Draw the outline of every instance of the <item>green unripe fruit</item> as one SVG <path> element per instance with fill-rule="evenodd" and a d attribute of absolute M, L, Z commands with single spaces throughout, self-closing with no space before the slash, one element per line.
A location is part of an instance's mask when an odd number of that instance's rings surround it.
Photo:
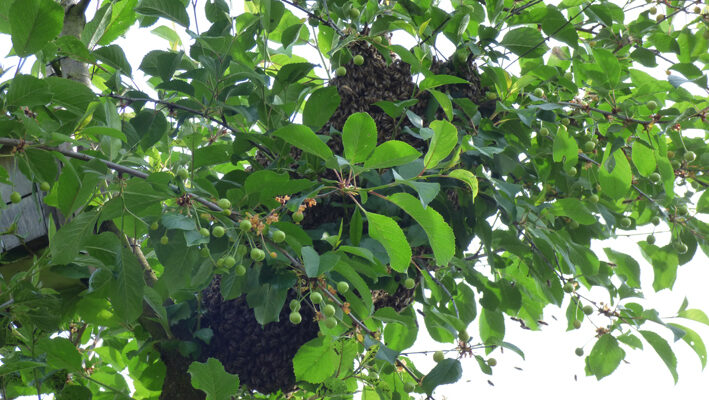
<path fill-rule="evenodd" d="M 589 202 L 593 203 L 591 204 L 596 204 L 598 203 L 600 199 L 598 195 L 594 193 L 588 197 Z"/>
<path fill-rule="evenodd" d="M 51 187 L 49 183 L 45 181 L 42 181 L 40 185 L 40 190 L 47 192 L 51 190 Z"/>
<path fill-rule="evenodd" d="M 578 173 L 577 168 L 572 166 L 573 167 L 568 168 L 567 173 L 572 176 L 574 176 Z"/>
<path fill-rule="evenodd" d="M 217 260 L 216 265 L 218 267 L 223 267 L 224 265 L 224 261 L 226 260 L 222 257 Z"/>
<path fill-rule="evenodd" d="M 410 393 L 414 391 L 415 389 L 415 385 L 411 382 L 408 381 L 404 383 L 404 390 L 406 393 Z"/>
<path fill-rule="evenodd" d="M 575 354 L 580 357 L 584 355 L 584 351 L 582 347 L 581 349 L 580 347 L 575 349 Z"/>
<path fill-rule="evenodd" d="M 355 8 L 353 8 L 349 10 L 349 17 L 354 20 L 355 19 L 359 18 L 360 14 L 360 13 L 359 9 Z"/>
<path fill-rule="evenodd" d="M 299 310 L 301 306 L 300 302 L 296 299 L 292 299 L 290 303 L 289 304 L 289 308 L 293 311 L 297 311 Z"/>
<path fill-rule="evenodd" d="M 252 226 L 251 222 L 248 220 L 245 219 L 240 221 L 239 226 L 240 230 L 247 232 L 250 230 L 251 230 Z"/>
<path fill-rule="evenodd" d="M 323 299 L 322 295 L 318 292 L 311 292 L 310 297 L 309 295 L 310 301 L 314 304 L 320 304 L 323 300 Z"/>
<path fill-rule="evenodd" d="M 688 214 L 688 208 L 686 204 L 681 204 L 677 206 L 677 213 L 680 215 L 684 216 Z"/>
<path fill-rule="evenodd" d="M 337 291 L 342 294 L 344 294 L 348 292 L 350 287 L 348 283 L 344 281 L 341 281 L 337 283 Z"/>
<path fill-rule="evenodd" d="M 574 284 L 571 282 L 566 282 L 563 286 L 563 291 L 567 293 L 570 293 L 574 291 Z"/>
<path fill-rule="evenodd" d="M 296 311 L 294 311 L 289 314 L 289 319 L 291 323 L 296 325 L 302 322 L 302 317 L 300 313 Z"/>
<path fill-rule="evenodd" d="M 364 61 L 364 57 L 361 55 L 355 55 L 353 59 L 353 63 L 358 66 L 359 66 L 363 65 Z"/>
<path fill-rule="evenodd" d="M 630 227 L 632 223 L 632 221 L 631 219 L 627 217 L 624 217 L 620 219 L 619 224 L 621 227 L 626 228 Z"/>
<path fill-rule="evenodd" d="M 231 208 L 231 203 L 228 199 L 224 198 L 222 198 L 218 200 L 217 204 L 219 207 L 223 209 L 227 209 Z"/>
<path fill-rule="evenodd" d="M 495 358 L 490 358 L 487 360 L 487 364 L 491 367 L 493 367 L 497 365 L 497 362 Z"/>
<path fill-rule="evenodd" d="M 167 245 L 169 241 L 168 237 L 166 236 L 162 236 L 160 240 L 160 243 L 163 245 Z"/>
<path fill-rule="evenodd" d="M 228 256 L 224 258 L 224 265 L 229 268 L 233 267 L 236 263 L 236 261 L 235 257 L 231 256 Z"/>
<path fill-rule="evenodd" d="M 302 222 L 304 218 L 304 214 L 300 211 L 299 211 L 292 214 L 292 220 L 296 223 Z"/>
<path fill-rule="evenodd" d="M 649 10 L 649 14 L 651 15 L 655 15 L 657 12 L 657 8 L 653 6 Z"/>
<path fill-rule="evenodd" d="M 660 224 L 661 220 L 659 216 L 653 216 L 651 219 L 651 223 L 656 226 Z"/>
<path fill-rule="evenodd" d="M 687 151 L 683 156 L 684 161 L 689 162 L 693 162 L 696 158 L 696 153 L 695 153 L 692 151 Z"/>
<path fill-rule="evenodd" d="M 460 331 L 459 330 L 458 337 L 460 341 L 466 342 L 470 339 L 470 335 L 464 330 Z"/>
<path fill-rule="evenodd" d="M 445 359 L 445 356 L 443 352 L 441 351 L 436 351 L 433 355 L 433 359 L 437 364 Z"/>
<path fill-rule="evenodd" d="M 335 73 L 337 77 L 344 77 L 347 73 L 347 69 L 343 66 L 339 66 L 335 71 Z"/>
<path fill-rule="evenodd" d="M 572 81 L 574 77 L 572 72 L 566 72 L 564 76 L 567 80 Z"/>
<path fill-rule="evenodd" d="M 235 269 L 234 272 L 236 276 L 244 276 L 246 273 L 246 268 L 243 264 L 239 264 Z"/>
<path fill-rule="evenodd" d="M 656 183 L 660 182 L 661 178 L 661 176 L 659 173 L 655 172 L 654 172 L 649 175 L 649 178 L 651 182 Z"/>
<path fill-rule="evenodd" d="M 577 221 L 573 220 L 571 220 L 569 224 L 569 227 L 572 229 L 578 229 L 580 225 L 579 224 Z"/>
<path fill-rule="evenodd" d="M 11 193 L 10 198 L 11 202 L 15 204 L 19 203 L 22 199 L 21 194 L 15 191 Z"/>
<path fill-rule="evenodd" d="M 646 103 L 646 107 L 651 111 L 654 111 L 656 108 L 657 110 L 658 105 L 655 101 L 651 100 Z"/>
<path fill-rule="evenodd" d="M 188 178 L 189 176 L 189 172 L 184 168 L 179 168 L 177 171 L 176 175 L 181 179 L 184 180 Z"/>
<path fill-rule="evenodd" d="M 317 27 L 319 24 L 319 20 L 316 18 L 312 17 L 308 19 L 308 24 L 313 27 Z"/>
<path fill-rule="evenodd" d="M 680 241 L 676 242 L 673 245 L 675 249 L 679 254 L 683 254 L 687 253 L 688 250 L 688 246 L 684 243 Z"/>
<path fill-rule="evenodd" d="M 561 121 L 560 121 L 563 126 L 567 126 L 570 125 L 570 119 L 568 118 L 562 118 Z"/>
<path fill-rule="evenodd" d="M 332 317 L 335 315 L 336 311 L 335 307 L 331 304 L 327 304 L 323 309 L 322 311 L 325 316 L 328 317 Z"/>
<path fill-rule="evenodd" d="M 209 249 L 206 247 L 202 247 L 200 250 L 200 255 L 205 258 L 208 257 L 209 257 L 210 253 Z"/>
<path fill-rule="evenodd" d="M 541 97 L 540 98 L 544 96 L 544 90 L 541 88 L 535 88 L 533 92 L 534 96 L 539 97 Z"/>
<path fill-rule="evenodd" d="M 656 19 L 657 22 L 661 22 L 665 19 L 665 15 L 663 14 L 658 14 L 656 18 Z"/>
<path fill-rule="evenodd" d="M 241 257 L 242 257 L 247 253 L 247 249 L 245 245 L 241 244 L 237 246 L 236 254 Z"/>
<path fill-rule="evenodd" d="M 593 141 L 588 141 L 584 143 L 584 148 L 585 152 L 591 152 L 595 149 L 596 145 L 597 144 Z"/>
<path fill-rule="evenodd" d="M 414 279 L 409 277 L 410 278 L 405 279 L 404 283 L 403 284 L 406 289 L 413 289 L 415 286 L 415 281 Z"/>
<path fill-rule="evenodd" d="M 331 329 L 335 328 L 337 325 L 337 320 L 333 317 L 329 317 L 324 320 L 324 324 L 326 328 Z"/>
<path fill-rule="evenodd" d="M 385 381 L 381 381 L 377 383 L 376 388 L 378 391 L 383 392 L 390 392 L 391 390 L 391 388 L 388 382 Z"/>
<path fill-rule="evenodd" d="M 586 315 L 590 315 L 592 314 L 594 310 L 592 306 L 591 305 L 587 305 L 583 307 L 583 313 Z"/>
<path fill-rule="evenodd" d="M 671 161 L 671 165 L 675 171 L 681 167 L 681 163 L 680 161 L 675 159 Z"/>
<path fill-rule="evenodd" d="M 257 262 L 263 261 L 265 258 L 265 253 L 263 250 L 256 248 L 252 248 L 250 254 L 251 259 Z"/>
<path fill-rule="evenodd" d="M 489 100 L 496 100 L 498 98 L 496 93 L 491 91 L 487 91 L 489 92 L 486 92 L 486 98 Z"/>
<path fill-rule="evenodd" d="M 539 135 L 545 137 L 549 135 L 550 133 L 549 129 L 545 127 L 542 127 L 539 131 Z"/>
<path fill-rule="evenodd" d="M 651 234 L 647 236 L 646 241 L 647 243 L 651 245 L 655 244 L 656 240 L 656 237 L 652 234 Z"/>
<path fill-rule="evenodd" d="M 159 227 L 159 225 L 157 221 L 153 221 L 155 222 L 152 222 L 150 226 L 150 230 L 157 230 Z"/>
<path fill-rule="evenodd" d="M 280 243 L 284 241 L 286 237 L 286 235 L 283 231 L 277 230 L 273 232 L 272 233 L 272 240 L 276 243 Z"/>
<path fill-rule="evenodd" d="M 207 237 L 210 235 L 209 231 L 208 229 L 203 227 L 199 231 L 202 236 Z"/>
<path fill-rule="evenodd" d="M 582 324 L 583 323 L 579 320 L 574 320 L 573 325 L 574 329 L 580 329 L 580 328 Z"/>
<path fill-rule="evenodd" d="M 217 238 L 224 236 L 225 232 L 226 232 L 223 226 L 215 226 L 212 231 L 213 236 Z"/>

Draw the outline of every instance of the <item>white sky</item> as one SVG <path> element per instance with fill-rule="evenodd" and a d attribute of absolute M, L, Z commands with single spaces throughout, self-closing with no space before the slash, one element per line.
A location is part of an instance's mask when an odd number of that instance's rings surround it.
<path fill-rule="evenodd" d="M 646 399 L 673 398 L 693 399 L 705 398 L 709 392 L 709 375 L 703 372 L 697 356 L 682 340 L 674 344 L 666 328 L 652 328 L 653 323 L 648 323 L 642 328 L 654 330 L 670 342 L 678 360 L 679 383 L 675 385 L 669 372 L 662 361 L 646 342 L 643 351 L 634 351 L 624 347 L 626 358 L 616 372 L 600 381 L 584 375 L 584 358 L 575 356 L 575 347 L 584 347 L 587 355 L 595 342 L 595 328 L 586 321 L 580 330 L 566 332 L 565 303 L 560 309 L 552 306 L 546 308 L 544 320 L 550 324 L 537 332 L 522 330 L 516 322 L 507 319 L 505 341 L 515 344 L 525 352 L 526 361 L 509 350 L 501 354 L 498 349 L 490 355 L 499 361 L 492 376 L 484 375 L 473 358 L 463 359 L 463 378 L 458 383 L 439 387 L 434 393 L 434 399 L 492 398 L 507 399 L 519 397 L 533 399 L 544 397 L 554 399 L 572 397 L 578 400 L 596 400 L 600 398 L 642 398 Z M 692 262 L 679 268 L 677 280 L 671 293 L 667 289 L 655 294 L 652 288 L 653 270 L 642 257 L 633 239 L 641 240 L 652 228 L 644 227 L 642 236 L 622 237 L 603 243 L 594 243 L 593 250 L 603 259 L 602 247 L 609 247 L 630 254 L 641 264 L 643 291 L 647 299 L 640 304 L 657 309 L 662 317 L 674 315 L 685 297 L 689 299 L 689 307 L 709 311 L 709 291 L 705 290 L 709 279 L 709 259 L 699 250 Z M 142 82 L 141 72 L 137 69 L 143 56 L 153 49 L 167 48 L 167 42 L 148 32 L 160 25 L 166 25 L 181 33 L 181 28 L 161 19 L 156 25 L 147 29 L 131 29 L 125 37 L 118 40 L 133 68 L 135 81 Z M 435 342 L 429 338 L 421 320 L 419 339 L 411 351 L 432 351 L 427 355 L 411 355 L 419 371 L 426 372 L 433 367 L 432 352 L 436 350 L 449 350 L 455 346 Z M 697 331 L 709 348 L 709 327 L 691 321 L 681 320 L 676 322 Z M 597 301 L 608 301 L 606 290 L 598 289 L 585 296 Z M 11 45 L 9 37 L 5 36 L 0 39 L 0 54 L 7 54 Z M 669 242 L 669 233 L 656 234 L 658 246 Z M 475 344 L 478 337 L 477 320 L 468 329 Z M 600 325 L 606 325 L 605 317 L 595 316 L 590 317 Z M 208 27 L 208 22 L 201 15 L 199 27 L 202 31 Z M 17 59 L 4 59 L 1 66 L 7 68 Z M 241 1 L 232 1 L 234 10 L 241 8 Z M 191 43 L 185 35 L 181 35 L 186 46 Z M 488 379 L 496 385 L 489 386 Z M 143 90 L 148 86 L 141 84 Z"/>

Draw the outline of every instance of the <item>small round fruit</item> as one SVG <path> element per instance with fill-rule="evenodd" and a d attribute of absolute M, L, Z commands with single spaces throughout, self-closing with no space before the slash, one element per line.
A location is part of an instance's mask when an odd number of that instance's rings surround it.
<path fill-rule="evenodd" d="M 665 19 L 665 15 L 663 14 L 658 14 L 656 18 L 656 19 L 657 22 L 661 22 Z"/>
<path fill-rule="evenodd" d="M 410 393 L 414 391 L 415 390 L 415 386 L 414 383 L 408 381 L 404 383 L 404 390 L 406 393 Z"/>
<path fill-rule="evenodd" d="M 329 317 L 324 320 L 324 324 L 326 328 L 331 329 L 335 328 L 337 325 L 337 320 L 333 317 Z"/>
<path fill-rule="evenodd" d="M 700 14 L 701 12 L 701 8 L 697 6 L 696 5 L 693 9 L 693 12 L 696 14 Z"/>
<path fill-rule="evenodd" d="M 335 307 L 331 304 L 327 304 L 323 309 L 322 311 L 325 316 L 328 317 L 332 317 L 335 315 L 336 311 Z"/>
<path fill-rule="evenodd" d="M 660 182 L 661 178 L 661 175 L 655 171 L 648 176 L 651 182 L 656 183 Z"/>
<path fill-rule="evenodd" d="M 647 236 L 646 241 L 647 243 L 651 245 L 655 244 L 656 240 L 656 237 L 652 234 L 651 234 Z"/>
<path fill-rule="evenodd" d="M 322 295 L 318 292 L 311 292 L 310 297 L 309 295 L 310 301 L 314 304 L 318 304 L 322 303 L 323 299 Z"/>
<path fill-rule="evenodd" d="M 163 245 L 167 245 L 169 241 L 168 237 L 166 236 L 162 236 L 160 240 L 160 243 Z"/>
<path fill-rule="evenodd" d="M 671 161 L 671 165 L 674 170 L 678 170 L 681 166 L 681 162 L 678 160 L 675 159 Z"/>
<path fill-rule="evenodd" d="M 344 77 L 347 73 L 347 69 L 343 66 L 339 66 L 335 71 L 335 73 L 337 77 Z"/>
<path fill-rule="evenodd" d="M 364 57 L 361 55 L 355 55 L 353 59 L 353 63 L 358 66 L 359 66 L 363 65 L 364 61 Z"/>
<path fill-rule="evenodd" d="M 653 216 L 651 219 L 651 223 L 656 226 L 660 224 L 661 220 L 659 216 Z"/>
<path fill-rule="evenodd" d="M 534 96 L 538 97 L 540 98 L 544 96 L 544 90 L 541 88 L 535 88 L 533 92 Z"/>
<path fill-rule="evenodd" d="M 670 150 L 671 151 L 667 151 L 667 158 L 669 159 L 673 159 L 675 156 L 675 152 Z"/>
<path fill-rule="evenodd" d="M 574 229 L 578 229 L 580 225 L 579 224 L 577 221 L 573 220 L 571 220 L 569 224 L 569 228 Z"/>
<path fill-rule="evenodd" d="M 684 216 L 688 214 L 688 208 L 686 204 L 681 204 L 677 206 L 677 213 L 680 215 Z"/>
<path fill-rule="evenodd" d="M 159 223 L 157 221 L 153 221 L 150 226 L 150 230 L 157 230 L 159 227 Z"/>
<path fill-rule="evenodd" d="M 183 180 L 187 179 L 189 176 L 189 172 L 184 168 L 179 168 L 176 173 L 179 178 Z"/>
<path fill-rule="evenodd" d="M 286 237 L 286 235 L 283 231 L 279 230 L 277 230 L 272 232 L 272 238 L 273 242 L 278 243 L 280 243 L 284 241 Z"/>
<path fill-rule="evenodd" d="M 594 310 L 592 306 L 590 305 L 585 305 L 582 310 L 585 315 L 590 315 L 592 314 Z"/>
<path fill-rule="evenodd" d="M 15 203 L 19 203 L 22 199 L 21 194 L 15 191 L 11 193 L 10 198 L 11 202 L 17 204 Z"/>
<path fill-rule="evenodd" d="M 405 279 L 403 284 L 406 289 L 413 289 L 415 286 L 415 280 L 412 278 L 410 277 Z"/>
<path fill-rule="evenodd" d="M 348 283 L 344 281 L 341 281 L 337 283 L 337 291 L 342 294 L 344 294 L 348 292 L 350 287 Z"/>
<path fill-rule="evenodd" d="M 299 311 L 300 307 L 301 309 L 301 304 L 299 300 L 295 299 L 292 299 L 289 304 L 289 309 L 290 307 L 291 311 Z"/>
<path fill-rule="evenodd" d="M 302 317 L 300 313 L 296 311 L 294 311 L 289 314 L 289 319 L 291 323 L 296 325 L 302 322 Z"/>
<path fill-rule="evenodd" d="M 658 105 L 655 101 L 651 100 L 646 103 L 646 107 L 651 111 L 654 111 L 656 108 L 657 110 Z"/>
<path fill-rule="evenodd" d="M 567 173 L 572 176 L 575 176 L 578 172 L 576 167 L 572 166 L 573 167 L 568 168 Z"/>
<path fill-rule="evenodd" d="M 250 254 L 251 259 L 257 262 L 263 261 L 265 258 L 265 252 L 262 250 L 258 248 L 252 248 Z"/>
<path fill-rule="evenodd" d="M 355 8 L 351 8 L 349 11 L 349 17 L 354 20 L 355 19 L 359 18 L 360 14 L 360 13 L 359 9 Z"/>
<path fill-rule="evenodd" d="M 630 218 L 626 217 L 622 217 L 619 222 L 620 226 L 624 228 L 627 228 L 631 226 L 632 222 Z"/>
<path fill-rule="evenodd" d="M 251 222 L 248 220 L 244 219 L 240 221 L 239 227 L 241 231 L 248 232 L 250 229 L 251 231 L 252 226 Z"/>
<path fill-rule="evenodd" d="M 470 339 L 470 335 L 464 330 L 460 331 L 459 330 L 458 337 L 460 341 L 466 342 Z"/>
<path fill-rule="evenodd" d="M 318 26 L 320 21 L 316 18 L 314 17 L 312 17 L 308 19 L 308 24 L 313 27 L 317 27 Z"/>
<path fill-rule="evenodd" d="M 683 157 L 684 161 L 689 162 L 693 162 L 696 158 L 696 153 L 695 153 L 692 151 L 688 151 L 684 153 Z"/>
<path fill-rule="evenodd" d="M 222 198 L 218 200 L 217 204 L 219 207 L 223 209 L 227 209 L 231 208 L 231 203 L 228 199 L 224 198 Z"/>
<path fill-rule="evenodd" d="M 564 76 L 567 80 L 572 81 L 574 77 L 572 72 L 566 72 Z"/>
<path fill-rule="evenodd" d="M 247 248 L 245 245 L 241 244 L 237 246 L 236 254 L 241 257 L 243 257 L 247 252 Z"/>
<path fill-rule="evenodd" d="M 433 359 L 437 364 L 445 359 L 445 356 L 443 352 L 441 351 L 436 351 L 433 355 Z"/>
<path fill-rule="evenodd" d="M 208 229 L 203 227 L 199 231 L 202 236 L 207 237 L 210 235 L 209 231 Z"/>
<path fill-rule="evenodd" d="M 489 100 L 496 100 L 498 97 L 496 93 L 491 91 L 487 91 L 489 92 L 486 92 L 486 98 Z"/>
<path fill-rule="evenodd" d="M 673 244 L 675 249 L 679 254 L 683 254 L 687 253 L 688 249 L 688 246 L 684 243 L 680 241 L 679 241 Z"/>
<path fill-rule="evenodd" d="M 219 267 L 223 267 L 224 265 L 224 261 L 225 261 L 224 257 L 217 259 L 216 266 Z"/>
<path fill-rule="evenodd" d="M 51 190 L 51 187 L 49 183 L 45 181 L 42 181 L 40 185 L 40 190 L 47 192 Z"/>
<path fill-rule="evenodd" d="M 539 135 L 544 137 L 549 136 L 550 132 L 548 128 L 544 127 L 542 127 L 539 131 Z"/>
<path fill-rule="evenodd" d="M 235 257 L 231 256 L 227 256 L 224 260 L 224 265 L 229 268 L 233 267 L 236 263 L 236 261 Z"/>
<path fill-rule="evenodd" d="M 594 193 L 588 197 L 589 202 L 593 203 L 591 204 L 596 204 L 598 203 L 600 199 L 598 195 Z"/>
<path fill-rule="evenodd" d="M 570 119 L 568 118 L 562 118 L 561 120 L 561 124 L 564 126 L 569 126 L 570 124 Z"/>
<path fill-rule="evenodd" d="M 574 319 L 573 324 L 574 329 L 580 329 L 580 328 L 582 324 L 583 323 L 579 320 L 575 320 Z"/>
<path fill-rule="evenodd" d="M 649 10 L 650 15 L 655 15 L 657 12 L 657 8 L 653 6 Z"/>
<path fill-rule="evenodd" d="M 292 219 L 295 223 L 299 223 L 304 220 L 304 216 L 303 212 L 299 211 L 298 211 L 292 214 Z"/>
<path fill-rule="evenodd" d="M 577 356 L 582 357 L 584 355 L 584 351 L 582 347 L 581 349 L 580 347 L 575 349 L 575 353 Z"/>
<path fill-rule="evenodd" d="M 491 367 L 493 367 L 497 365 L 497 362 L 495 358 L 490 358 L 487 360 L 487 364 Z"/>
<path fill-rule="evenodd" d="M 381 36 L 374 36 L 372 39 L 373 42 L 377 44 L 381 44 L 383 39 L 382 38 Z"/>
<path fill-rule="evenodd" d="M 235 269 L 234 272 L 236 276 L 244 276 L 246 273 L 246 268 L 243 264 L 239 264 Z"/>
<path fill-rule="evenodd" d="M 217 238 L 224 236 L 225 232 L 226 232 L 223 226 L 215 226 L 212 231 L 213 236 Z"/>
<path fill-rule="evenodd" d="M 588 141 L 584 143 L 584 148 L 585 152 L 591 152 L 595 149 L 596 145 L 597 144 L 593 141 L 589 141 L 591 140 Z"/>
<path fill-rule="evenodd" d="M 277 258 L 277 253 L 275 251 L 271 251 L 269 254 L 271 258 L 275 258 L 273 259 Z"/>
<path fill-rule="evenodd" d="M 200 255 L 205 258 L 210 256 L 210 252 L 208 248 L 209 247 L 202 247 L 200 250 Z"/>
<path fill-rule="evenodd" d="M 574 291 L 574 284 L 571 282 L 566 282 L 563 286 L 563 291 L 567 293 L 570 293 Z"/>

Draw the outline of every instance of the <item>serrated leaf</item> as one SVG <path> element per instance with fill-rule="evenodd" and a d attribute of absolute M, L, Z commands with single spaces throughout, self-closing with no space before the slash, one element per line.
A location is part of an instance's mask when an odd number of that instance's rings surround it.
<path fill-rule="evenodd" d="M 293 369 L 297 380 L 313 383 L 320 383 L 332 375 L 336 370 L 338 362 L 338 358 L 337 354 L 330 343 L 325 343 L 326 337 L 320 337 L 311 340 L 300 347 L 293 359 Z"/>
<path fill-rule="evenodd" d="M 53 99 L 48 84 L 44 81 L 29 75 L 18 75 L 12 79 L 8 90 L 6 99 L 7 105 L 16 106 L 26 106 L 30 107 L 40 105 L 44 105 L 48 103 Z"/>
<path fill-rule="evenodd" d="M 422 155 L 421 153 L 405 142 L 394 140 L 390 140 L 376 147 L 371 156 L 364 162 L 364 167 L 370 169 L 375 169 L 386 168 L 403 165 L 415 160 Z"/>
<path fill-rule="evenodd" d="M 189 28 L 189 17 L 184 5 L 181 1 L 173 0 L 141 0 L 135 8 L 135 12 L 144 15 L 152 17 L 161 17 L 175 22 L 186 28 Z"/>
<path fill-rule="evenodd" d="M 545 54 L 548 49 L 540 32 L 536 29 L 528 27 L 523 27 L 508 31 L 500 43 L 503 46 L 507 48 L 516 55 L 523 58 L 535 58 Z"/>
<path fill-rule="evenodd" d="M 310 96 L 304 107 L 303 114 L 303 123 L 315 131 L 319 130 L 326 124 L 341 102 L 341 98 L 335 86 L 329 86 L 320 88 L 314 91 Z"/>
<path fill-rule="evenodd" d="M 436 387 L 441 385 L 455 383 L 462 377 L 462 367 L 460 361 L 456 359 L 444 359 L 435 366 L 423 379 L 421 383 L 421 387 L 427 394 L 431 395 Z"/>
<path fill-rule="evenodd" d="M 360 112 L 350 115 L 345 122 L 342 132 L 342 139 L 345 158 L 352 163 L 357 163 L 364 162 L 375 149 L 377 140 L 377 128 L 375 122 L 369 114 Z"/>
<path fill-rule="evenodd" d="M 614 199 L 620 199 L 625 197 L 632 184 L 632 171 L 629 163 L 623 152 L 619 149 L 608 155 L 611 146 L 608 146 L 608 150 L 605 155 L 602 164 L 599 168 L 599 180 L 603 192 Z M 612 157 L 614 164 L 612 169 L 609 168 L 611 163 L 607 161 Z"/>
<path fill-rule="evenodd" d="M 432 94 L 445 113 L 446 118 L 450 121 L 453 119 L 453 112 L 452 103 L 450 98 L 448 94 L 432 89 L 427 90 Z"/>
<path fill-rule="evenodd" d="M 467 184 L 470 188 L 472 192 L 472 200 L 476 199 L 478 192 L 478 181 L 475 175 L 471 172 L 467 170 L 461 169 L 457 169 L 450 172 L 448 176 L 462 181 Z"/>
<path fill-rule="evenodd" d="M 423 228 L 426 233 L 434 253 L 437 265 L 442 266 L 446 266 L 455 254 L 455 238 L 453 231 L 440 214 L 431 207 L 423 208 L 421 202 L 410 194 L 401 192 L 389 196 L 389 200 L 401 208 L 408 214 Z"/>
<path fill-rule="evenodd" d="M 480 338 L 485 344 L 494 345 L 499 345 L 503 340 L 505 333 L 505 329 L 504 318 L 501 312 L 492 310 L 483 307 L 480 313 L 479 326 Z"/>
<path fill-rule="evenodd" d="M 641 175 L 646 177 L 655 171 L 657 166 L 654 152 L 655 151 L 640 141 L 635 141 L 632 146 L 632 151 L 631 156 L 633 163 Z"/>
<path fill-rule="evenodd" d="M 368 222 L 368 228 L 369 236 L 378 241 L 383 245 L 389 255 L 391 268 L 398 272 L 405 272 L 411 262 L 412 252 L 405 235 L 399 226 L 392 218 L 375 213 L 367 212 L 366 215 Z"/>
<path fill-rule="evenodd" d="M 675 383 L 677 383 L 678 378 L 677 369 L 677 361 L 674 353 L 666 340 L 656 333 L 651 331 L 643 330 L 638 331 L 643 337 L 654 349 L 666 365 L 673 377 Z"/>
<path fill-rule="evenodd" d="M 132 73 L 132 69 L 121 47 L 117 45 L 109 45 L 100 48 L 94 51 L 93 54 L 97 59 L 109 65 L 114 68 L 122 71 L 126 75 L 130 77 Z"/>
<path fill-rule="evenodd" d="M 445 121 L 437 120 L 430 123 L 430 127 L 433 131 L 433 136 L 430 143 L 429 148 L 424 158 L 424 164 L 426 169 L 435 168 L 439 162 L 446 158 L 454 148 L 458 142 L 458 135 L 456 127 L 452 123 Z"/>
<path fill-rule="evenodd" d="M 560 216 L 566 216 L 584 225 L 591 225 L 596 223 L 596 219 L 593 215 L 579 199 L 572 198 L 557 199 L 549 208 L 549 210 L 553 215 Z"/>
<path fill-rule="evenodd" d="M 143 310 L 143 294 L 145 285 L 145 281 L 143 277 L 143 270 L 134 254 L 128 249 L 123 248 L 117 259 L 114 268 L 114 274 L 115 278 L 114 283 L 111 287 L 111 302 L 117 315 L 122 318 L 124 322 L 131 323 L 137 319 L 141 314 Z"/>
<path fill-rule="evenodd" d="M 586 366 L 589 372 L 599 380 L 611 374 L 618 366 L 625 356 L 625 351 L 619 347 L 617 340 L 611 334 L 605 334 L 597 341 L 588 357 L 586 359 Z"/>
<path fill-rule="evenodd" d="M 704 324 L 709 326 L 709 319 L 703 310 L 695 309 L 687 309 L 679 312 L 678 315 L 680 317 L 693 320 Z"/>
<path fill-rule="evenodd" d="M 191 382 L 193 387 L 206 393 L 206 400 L 230 400 L 237 394 L 240 382 L 238 376 L 230 373 L 226 372 L 220 361 L 211 357 L 204 363 L 195 361 L 190 364 L 188 371 L 191 377 Z"/>
<path fill-rule="evenodd" d="M 442 74 L 440 75 L 433 75 L 429 76 L 422 80 L 419 86 L 420 90 L 422 91 L 435 88 L 441 86 L 445 85 L 458 84 L 470 84 L 467 80 L 455 76 Z"/>
<path fill-rule="evenodd" d="M 683 330 L 685 334 L 682 338 L 695 352 L 699 358 L 703 370 L 706 366 L 707 360 L 707 354 L 705 345 L 700 335 L 694 331 L 684 326 L 677 324 L 669 323 L 670 326 Z"/>
<path fill-rule="evenodd" d="M 45 46 L 60 33 L 63 25 L 64 15 L 64 10 L 61 5 L 54 1 L 50 0 L 20 0 L 13 3 L 9 11 L 10 30 L 12 43 L 16 54 L 21 57 L 25 57 L 37 52 Z"/>
<path fill-rule="evenodd" d="M 37 345 L 40 352 L 46 353 L 47 364 L 56 369 L 65 369 L 74 372 L 82 371 L 82 357 L 73 343 L 65 338 L 57 337 L 52 339 L 46 338 L 41 339 Z"/>
<path fill-rule="evenodd" d="M 93 233 L 97 216 L 97 211 L 87 211 L 80 214 L 56 232 L 50 245 L 50 251 L 52 255 L 52 262 L 55 264 L 67 264 L 73 261 L 77 257 L 83 241 L 87 237 Z"/>
<path fill-rule="evenodd" d="M 562 127 L 558 130 L 553 143 L 553 158 L 554 162 L 563 162 L 565 166 L 574 166 L 578 161 L 578 146 L 576 140 L 572 137 L 571 137 L 566 129 Z"/>
<path fill-rule="evenodd" d="M 294 124 L 290 124 L 273 132 L 273 136 L 280 138 L 294 146 L 304 151 L 317 156 L 325 160 L 332 158 L 333 154 L 329 147 L 308 127 L 304 125 Z"/>

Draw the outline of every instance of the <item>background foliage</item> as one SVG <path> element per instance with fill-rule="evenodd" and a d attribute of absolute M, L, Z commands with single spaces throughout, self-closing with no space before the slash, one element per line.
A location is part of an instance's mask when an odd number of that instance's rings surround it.
<path fill-rule="evenodd" d="M 706 132 L 709 11 L 702 3 L 675 1 L 657 3 L 566 0 L 554 5 L 536 1 L 453 1 L 449 9 L 430 1 L 248 1 L 238 14 L 225 1 L 149 0 L 79 1 L 27 0 L 0 2 L 0 31 L 11 39 L 18 64 L 6 70 L 0 92 L 0 141 L 12 162 L 0 170 L 0 181 L 14 188 L 10 173 L 18 169 L 62 216 L 49 230 L 46 249 L 21 248 L 3 253 L 3 261 L 16 267 L 26 250 L 31 261 L 16 274 L 3 272 L 0 385 L 4 397 L 56 392 L 57 398 L 203 398 L 278 398 L 278 388 L 303 399 L 315 395 L 327 398 L 408 398 L 412 392 L 431 395 L 437 386 L 455 382 L 462 376 L 460 357 L 475 357 L 482 373 L 491 374 L 496 361 L 488 355 L 501 347 L 522 354 L 523 349 L 505 341 L 505 320 L 539 330 L 546 305 L 561 305 L 569 296 L 568 329 L 587 329 L 597 339 L 585 356 L 585 372 L 600 379 L 614 372 L 630 347 L 656 351 L 676 381 L 677 363 L 671 345 L 655 331 L 667 330 L 693 348 L 704 367 L 707 352 L 700 335 L 641 306 L 640 263 L 617 248 L 592 253 L 590 243 L 647 225 L 670 229 L 671 243 L 657 243 L 652 234 L 637 244 L 653 270 L 653 290 L 672 289 L 679 268 L 701 251 L 709 254 L 709 225 L 701 219 L 709 210 Z M 240 361 L 229 358 L 231 348 L 216 324 L 215 304 L 232 299 L 261 325 L 287 329 L 318 325 L 302 343 L 269 345 L 270 351 L 291 346 L 284 377 L 297 383 L 266 390 L 232 370 Z M 148 79 L 141 83 L 116 39 L 139 24 L 170 43 L 145 55 L 138 68 Z M 421 372 L 403 353 L 413 345 L 421 328 L 436 341 L 457 344 L 457 354 L 436 354 L 437 366 Z M 684 303 L 675 316 L 708 324 L 708 316 Z M 593 286 L 607 289 L 605 303 L 583 296 Z M 85 26 L 75 11 L 91 3 L 96 11 Z M 68 60 L 90 66 L 86 76 L 72 75 Z M 413 38 L 407 47 L 390 40 L 392 32 Z M 210 27 L 194 25 L 197 9 L 203 9 Z M 19 200 L 14 194 L 2 202 L 8 213 Z M 192 41 L 183 44 L 174 29 L 185 29 Z M 266 340 L 265 330 L 239 333 Z M 122 372 L 126 370 L 136 388 L 131 394 Z M 0 230 L 23 237 L 13 224 Z M 477 319 L 479 332 L 465 331 Z M 659 64 L 668 74 L 656 76 Z"/>

